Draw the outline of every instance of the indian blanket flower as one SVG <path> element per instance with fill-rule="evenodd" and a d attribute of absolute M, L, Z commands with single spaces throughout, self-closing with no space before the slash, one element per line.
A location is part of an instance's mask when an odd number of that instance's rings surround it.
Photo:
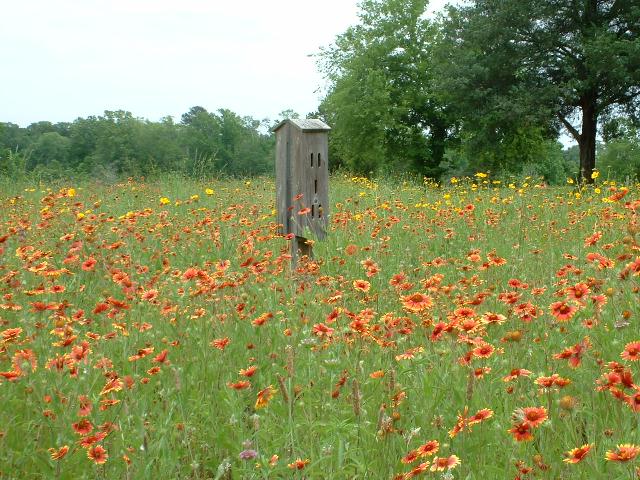
<path fill-rule="evenodd" d="M 244 369 L 240 369 L 239 371 L 239 375 L 243 376 L 248 378 L 253 376 L 256 372 L 258 368 L 257 366 L 253 365 L 252 365 Z"/>
<path fill-rule="evenodd" d="M 401 460 L 402 463 L 407 464 L 413 463 L 414 461 L 418 459 L 420 455 L 416 449 L 414 449 L 407 453 Z"/>
<path fill-rule="evenodd" d="M 513 436 L 516 441 L 520 442 L 533 440 L 533 436 L 531 432 L 531 428 L 530 424 L 524 422 L 513 426 L 512 428 L 508 430 Z"/>
<path fill-rule="evenodd" d="M 570 368 L 576 368 L 580 366 L 582 357 L 584 353 L 591 345 L 589 337 L 585 337 L 582 342 L 579 343 L 570 347 L 566 348 L 561 352 L 553 355 L 553 359 L 565 359 L 568 361 Z"/>
<path fill-rule="evenodd" d="M 581 282 L 573 286 L 567 287 L 566 292 L 567 296 L 571 299 L 582 303 L 585 298 L 591 293 L 589 286 L 585 283 Z"/>
<path fill-rule="evenodd" d="M 124 383 L 120 379 L 116 377 L 108 381 L 105 385 L 100 393 L 100 395 L 105 395 L 109 393 L 118 391 L 122 390 Z"/>
<path fill-rule="evenodd" d="M 61 459 L 68 453 L 69 449 L 68 445 L 64 445 L 64 446 L 58 449 L 53 448 L 49 448 L 48 451 L 50 454 L 52 460 L 57 460 Z"/>
<path fill-rule="evenodd" d="M 483 421 L 487 420 L 493 416 L 493 410 L 486 408 L 478 411 L 472 416 L 468 418 L 468 425 L 474 425 Z"/>
<path fill-rule="evenodd" d="M 640 452 L 640 447 L 632 444 L 619 444 L 614 452 L 612 449 L 607 451 L 605 456 L 606 460 L 617 462 L 626 462 L 634 459 Z"/>
<path fill-rule="evenodd" d="M 621 355 L 622 358 L 629 361 L 636 361 L 640 360 L 640 341 L 636 341 L 627 343 Z"/>
<path fill-rule="evenodd" d="M 314 325 L 312 329 L 313 334 L 319 337 L 330 337 L 334 334 L 334 329 L 330 327 L 329 327 L 323 323 L 318 323 L 320 324 L 314 324 Z"/>
<path fill-rule="evenodd" d="M 257 397 L 255 404 L 255 409 L 259 409 L 263 408 L 267 406 L 269 402 L 277 391 L 271 384 L 270 386 L 258 392 Z"/>
<path fill-rule="evenodd" d="M 354 289 L 361 291 L 365 293 L 369 291 L 371 286 L 371 285 L 368 281 L 362 280 L 355 280 L 354 279 L 353 284 Z"/>
<path fill-rule="evenodd" d="M 480 345 L 472 350 L 472 353 L 474 357 L 487 359 L 494 353 L 495 349 L 491 344 L 487 343 L 482 343 L 484 344 Z"/>
<path fill-rule="evenodd" d="M 92 409 L 92 404 L 90 398 L 85 395 L 81 395 L 79 398 L 79 416 L 84 417 L 89 415 Z"/>
<path fill-rule="evenodd" d="M 247 389 L 251 387 L 251 382 L 242 380 L 234 383 L 232 382 L 227 382 L 227 386 L 232 389 L 237 390 L 242 390 Z"/>
<path fill-rule="evenodd" d="M 434 455 L 438 452 L 439 448 L 439 442 L 436 440 L 431 440 L 420 446 L 416 450 L 420 456 L 429 456 Z"/>
<path fill-rule="evenodd" d="M 88 259 L 83 262 L 81 266 L 82 270 L 87 271 L 92 271 L 94 268 L 97 262 L 95 258 L 91 257 L 88 258 Z"/>
<path fill-rule="evenodd" d="M 460 464 L 460 459 L 455 455 L 451 455 L 447 457 L 434 457 L 430 469 L 432 472 L 437 471 L 441 471 L 448 470 L 452 469 L 456 467 Z"/>
<path fill-rule="evenodd" d="M 550 307 L 552 315 L 560 322 L 568 322 L 574 315 L 578 309 L 574 306 L 562 301 L 552 303 Z"/>
<path fill-rule="evenodd" d="M 543 376 L 537 378 L 534 383 L 545 389 L 549 389 L 553 387 L 563 388 L 571 383 L 571 380 L 566 378 L 560 377 L 559 374 L 553 374 L 547 377 Z"/>
<path fill-rule="evenodd" d="M 311 463 L 309 459 L 302 460 L 301 458 L 297 458 L 294 462 L 288 464 L 288 468 L 295 470 L 300 470 L 304 469 L 307 464 Z"/>
<path fill-rule="evenodd" d="M 2 338 L 2 343 L 6 344 L 11 343 L 17 340 L 22 333 L 23 329 L 18 327 L 19 328 L 13 328 L 7 329 L 1 332 L 0 331 L 0 335 Z"/>
<path fill-rule="evenodd" d="M 108 455 L 107 451 L 100 445 L 96 445 L 87 451 L 87 457 L 95 463 L 98 464 L 103 464 L 107 462 Z"/>
<path fill-rule="evenodd" d="M 405 309 L 412 312 L 417 313 L 429 308 L 433 306 L 433 302 L 431 298 L 425 294 L 419 293 L 415 293 L 410 295 L 402 296 L 402 304 Z"/>
<path fill-rule="evenodd" d="M 522 423 L 526 424 L 533 428 L 540 426 L 548 417 L 548 415 L 545 407 L 525 407 L 516 410 L 513 415 L 515 420 Z"/>
<path fill-rule="evenodd" d="M 593 447 L 593 444 L 585 444 L 580 447 L 572 449 L 565 453 L 565 457 L 567 457 L 563 459 L 564 462 L 574 464 L 581 462 L 586 456 Z"/>
<path fill-rule="evenodd" d="M 72 429 L 73 428 L 75 432 L 81 435 L 87 435 L 93 430 L 93 426 L 90 421 L 86 419 L 83 419 L 78 422 L 73 424 L 72 425 Z"/>
<path fill-rule="evenodd" d="M 520 368 L 516 368 L 518 369 L 513 369 L 511 370 L 509 375 L 505 376 L 502 380 L 505 382 L 509 382 L 518 378 L 518 377 L 525 376 L 530 376 L 532 372 L 526 369 Z"/>
<path fill-rule="evenodd" d="M 214 347 L 220 350 L 224 350 L 230 342 L 230 339 L 227 337 L 223 338 L 219 338 L 214 340 L 209 344 Z"/>

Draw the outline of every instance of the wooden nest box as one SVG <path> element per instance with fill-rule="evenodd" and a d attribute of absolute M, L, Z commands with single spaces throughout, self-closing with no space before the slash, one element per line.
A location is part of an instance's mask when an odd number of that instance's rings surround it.
<path fill-rule="evenodd" d="M 298 248 L 301 254 L 311 255 L 311 250 L 305 240 L 310 232 L 319 241 L 326 236 L 329 210 L 328 185 L 329 176 L 328 163 L 328 132 L 331 128 L 319 119 L 288 119 L 281 122 L 272 130 L 276 135 L 276 194 L 277 220 L 282 226 L 282 233 L 295 235 L 292 254 L 294 263 Z"/>

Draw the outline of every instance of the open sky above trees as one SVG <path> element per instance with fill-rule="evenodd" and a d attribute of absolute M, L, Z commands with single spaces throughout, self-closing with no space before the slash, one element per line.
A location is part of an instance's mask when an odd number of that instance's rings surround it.
<path fill-rule="evenodd" d="M 190 0 L 178 6 L 165 2 L 74 3 L 68 0 L 53 6 L 39 1 L 9 8 L 11 26 L 0 34 L 0 58 L 11 72 L 2 93 L 4 123 L 0 118 L 0 173 L 34 172 L 47 176 L 80 172 L 84 174 L 141 175 L 177 171 L 191 175 L 256 175 L 273 171 L 273 142 L 268 129 L 283 118 L 299 114 L 321 118 L 331 125 L 330 154 L 332 167 L 366 175 L 407 173 L 439 180 L 486 171 L 496 175 L 542 176 L 549 183 L 565 182 L 568 176 L 592 181 L 596 167 L 607 171 L 607 178 L 636 179 L 640 169 L 640 5 L 630 0 L 463 0 L 447 6 L 425 0 L 361 0 L 353 13 L 351 4 L 326 2 L 321 5 L 280 2 L 277 7 L 251 2 L 225 6 Z M 32 35 L 16 26 L 31 18 Z M 574 139 L 576 146 L 564 151 L 562 137 Z"/>
<path fill-rule="evenodd" d="M 292 109 L 303 114 L 316 109 L 320 99 L 319 89 L 324 82 L 310 54 L 316 53 L 357 20 L 357 0 L 325 0 L 321 3 L 297 0 L 221 2 L 206 0 L 116 0 L 112 1 L 92 0 L 27 0 L 7 3 L 2 7 L 3 27 L 0 31 L 0 64 L 5 73 L 0 98 L 0 121 L 16 123 L 23 126 L 39 121 L 71 121 L 80 116 L 100 115 L 105 110 L 126 110 L 153 121 L 170 114 L 177 118 L 196 104 L 211 110 L 228 108 L 243 115 L 274 118 L 281 110 Z M 433 0 L 430 11 L 443 8 L 445 0 Z"/>

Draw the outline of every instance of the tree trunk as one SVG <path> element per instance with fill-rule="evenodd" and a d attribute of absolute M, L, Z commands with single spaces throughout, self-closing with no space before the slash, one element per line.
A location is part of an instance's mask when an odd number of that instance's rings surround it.
<path fill-rule="evenodd" d="M 593 183 L 592 174 L 595 168 L 596 140 L 597 126 L 596 95 L 589 95 L 583 99 L 582 106 L 582 124 L 581 133 L 579 139 L 580 167 L 580 182 Z"/>

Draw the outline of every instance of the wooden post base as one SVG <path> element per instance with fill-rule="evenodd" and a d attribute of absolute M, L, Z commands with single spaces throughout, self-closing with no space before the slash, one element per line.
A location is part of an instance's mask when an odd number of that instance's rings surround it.
<path fill-rule="evenodd" d="M 291 254 L 292 258 L 292 268 L 297 267 L 298 259 L 306 255 L 309 259 L 313 258 L 313 253 L 311 244 L 307 243 L 307 239 L 305 237 L 295 236 L 292 240 Z"/>

